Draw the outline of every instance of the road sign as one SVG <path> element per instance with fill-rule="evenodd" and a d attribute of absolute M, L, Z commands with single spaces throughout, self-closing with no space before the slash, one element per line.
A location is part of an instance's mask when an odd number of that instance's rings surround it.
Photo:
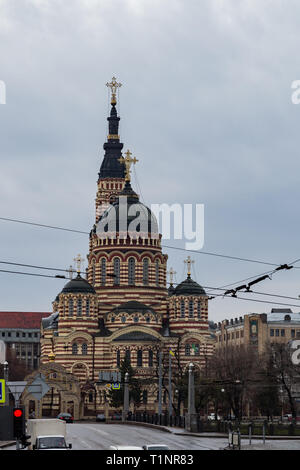
<path fill-rule="evenodd" d="M 23 392 L 27 383 L 26 381 L 15 381 L 13 382 L 7 382 L 8 388 L 9 386 L 10 391 L 13 395 L 15 399 L 15 402 L 18 403 L 21 395 Z"/>
<path fill-rule="evenodd" d="M 0 363 L 3 364 L 4 364 L 4 363 L 6 359 L 6 343 L 2 340 L 0 340 Z"/>
<path fill-rule="evenodd" d="M 5 403 L 5 381 L 4 379 L 0 379 L 0 403 Z"/>
<path fill-rule="evenodd" d="M 99 381 L 102 382 L 111 382 L 109 383 L 115 382 L 113 383 L 121 382 L 121 372 L 111 371 L 100 371 L 99 374 Z"/>
<path fill-rule="evenodd" d="M 43 397 L 50 389 L 50 388 L 41 373 L 40 375 L 36 376 L 36 377 L 32 383 L 27 387 L 28 392 L 32 395 L 38 400 L 41 400 Z"/>

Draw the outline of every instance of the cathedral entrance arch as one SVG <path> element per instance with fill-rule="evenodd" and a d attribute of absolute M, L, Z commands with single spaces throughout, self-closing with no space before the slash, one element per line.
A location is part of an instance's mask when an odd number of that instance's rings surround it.
<path fill-rule="evenodd" d="M 81 397 L 79 380 L 72 374 L 66 370 L 63 366 L 51 362 L 40 366 L 39 370 L 33 372 L 25 378 L 27 384 L 21 398 L 25 408 L 25 415 L 27 420 L 34 410 L 34 418 L 51 417 L 55 417 L 62 412 L 71 412 L 75 420 L 80 419 L 80 403 Z M 45 380 L 50 390 L 39 400 L 32 395 L 28 389 L 38 374 Z"/>

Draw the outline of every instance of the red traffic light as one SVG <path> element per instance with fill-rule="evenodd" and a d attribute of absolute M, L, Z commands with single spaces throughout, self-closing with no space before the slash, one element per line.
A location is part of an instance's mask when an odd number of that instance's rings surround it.
<path fill-rule="evenodd" d="M 16 418 L 20 418 L 23 414 L 23 413 L 22 409 L 14 409 L 14 412 L 13 413 Z"/>

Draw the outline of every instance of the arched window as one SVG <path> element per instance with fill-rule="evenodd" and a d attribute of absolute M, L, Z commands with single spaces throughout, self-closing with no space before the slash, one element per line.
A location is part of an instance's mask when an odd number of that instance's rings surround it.
<path fill-rule="evenodd" d="M 148 285 L 149 283 L 149 260 L 148 258 L 144 258 L 143 263 L 143 285 Z"/>
<path fill-rule="evenodd" d="M 82 316 L 82 300 L 83 299 L 79 298 L 77 300 L 77 316 Z"/>
<path fill-rule="evenodd" d="M 83 355 L 86 355 L 88 353 L 87 349 L 87 345 L 88 344 L 84 343 L 83 342 L 81 350 Z"/>
<path fill-rule="evenodd" d="M 185 354 L 186 356 L 190 356 L 190 344 L 186 344 L 185 347 Z"/>
<path fill-rule="evenodd" d="M 104 286 L 105 286 L 106 282 L 106 259 L 103 257 L 101 260 L 100 266 L 101 268 L 101 285 Z"/>
<path fill-rule="evenodd" d="M 74 311 L 74 306 L 73 299 L 69 299 L 68 307 L 69 315 L 70 316 L 72 316 Z"/>
<path fill-rule="evenodd" d="M 189 318 L 192 318 L 194 315 L 194 304 L 193 299 L 190 299 L 189 302 Z"/>
<path fill-rule="evenodd" d="M 137 353 L 137 365 L 138 367 L 142 367 L 143 363 L 143 352 L 140 348 Z"/>
<path fill-rule="evenodd" d="M 92 266 L 92 284 L 94 287 L 96 279 L 95 270 L 95 261 L 93 261 Z"/>
<path fill-rule="evenodd" d="M 180 305 L 180 312 L 181 318 L 184 318 L 185 316 L 185 301 L 183 300 L 181 300 Z"/>
<path fill-rule="evenodd" d="M 86 299 L 86 315 L 89 316 L 90 314 L 90 300 L 88 299 Z"/>
<path fill-rule="evenodd" d="M 72 353 L 73 355 L 77 355 L 78 353 L 78 347 L 77 343 L 73 343 L 72 346 Z"/>
<path fill-rule="evenodd" d="M 116 360 L 117 366 L 118 367 L 120 367 L 121 362 L 120 355 L 120 350 L 117 350 Z"/>
<path fill-rule="evenodd" d="M 128 284 L 131 285 L 135 285 L 135 258 L 131 257 L 128 261 Z"/>
<path fill-rule="evenodd" d="M 148 366 L 151 367 L 153 367 L 153 351 L 151 350 L 149 350 L 148 362 Z"/>
<path fill-rule="evenodd" d="M 155 265 L 155 272 L 156 286 L 159 286 L 159 260 L 156 260 Z"/>
<path fill-rule="evenodd" d="M 131 354 L 130 349 L 126 349 L 125 355 L 125 359 L 130 365 L 131 361 Z"/>
<path fill-rule="evenodd" d="M 198 300 L 197 309 L 197 315 L 200 320 L 201 317 L 201 302 L 202 301 Z"/>
<path fill-rule="evenodd" d="M 114 285 L 119 285 L 120 283 L 120 258 L 116 257 L 117 258 L 114 258 L 113 266 L 114 272 Z"/>

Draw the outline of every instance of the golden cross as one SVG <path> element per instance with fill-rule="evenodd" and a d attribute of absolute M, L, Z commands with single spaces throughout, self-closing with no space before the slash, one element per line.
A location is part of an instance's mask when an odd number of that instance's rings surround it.
<path fill-rule="evenodd" d="M 118 160 L 120 163 L 125 165 L 126 171 L 125 177 L 125 181 L 130 181 L 130 170 L 132 163 L 134 164 L 139 161 L 139 160 L 134 157 L 135 158 L 131 158 L 132 153 L 128 150 L 125 153 L 126 157 L 124 158 L 122 155 Z"/>
<path fill-rule="evenodd" d="M 84 259 L 80 257 L 82 256 L 79 253 L 75 259 L 74 257 L 74 260 L 77 264 L 77 273 L 79 274 L 81 271 L 81 263 L 83 263 Z"/>
<path fill-rule="evenodd" d="M 70 280 L 72 280 L 73 274 L 75 271 L 72 266 L 71 264 L 68 271 L 69 273 Z"/>
<path fill-rule="evenodd" d="M 170 268 L 170 269 L 171 270 L 166 273 L 169 274 L 170 278 L 170 283 L 172 286 L 173 282 L 173 277 L 176 273 L 177 272 L 172 269 L 174 268 Z"/>
<path fill-rule="evenodd" d="M 194 263 L 194 260 L 191 259 L 189 255 L 185 261 L 184 259 L 184 263 L 187 264 L 187 274 L 188 276 L 191 275 L 191 264 Z"/>
<path fill-rule="evenodd" d="M 110 83 L 106 83 L 106 86 L 111 88 L 112 97 L 111 98 L 111 104 L 116 104 L 116 92 L 118 87 L 119 89 L 122 85 L 121 83 L 117 83 L 116 79 L 117 78 L 113 77 L 111 82 Z"/>

